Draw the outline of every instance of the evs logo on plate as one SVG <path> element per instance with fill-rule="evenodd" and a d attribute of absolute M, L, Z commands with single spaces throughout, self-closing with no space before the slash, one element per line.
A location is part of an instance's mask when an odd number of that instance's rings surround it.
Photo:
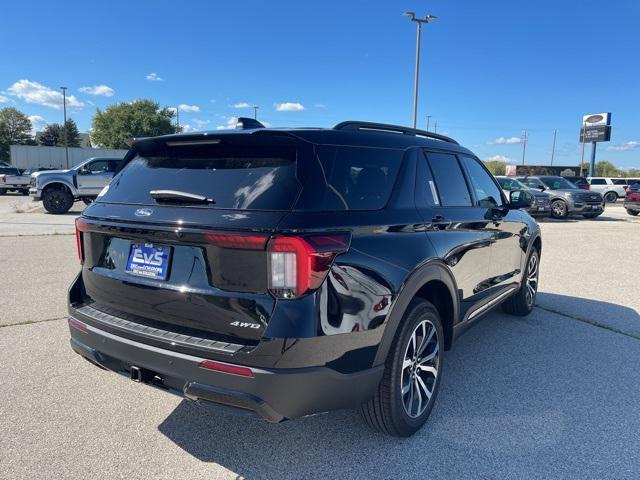
<path fill-rule="evenodd" d="M 156 246 L 149 244 L 132 244 L 129 257 L 126 268 L 126 272 L 135 275 L 153 279 L 166 280 L 167 276 L 169 261 L 170 248 L 165 246 Z"/>

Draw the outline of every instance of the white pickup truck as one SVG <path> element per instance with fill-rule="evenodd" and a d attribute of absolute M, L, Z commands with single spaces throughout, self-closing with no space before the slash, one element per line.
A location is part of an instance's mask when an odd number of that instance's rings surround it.
<path fill-rule="evenodd" d="M 0 166 L 0 195 L 4 195 L 9 191 L 21 192 L 24 196 L 29 194 L 29 190 L 31 178 L 31 174 L 23 175 L 18 168 L 10 166 Z"/>

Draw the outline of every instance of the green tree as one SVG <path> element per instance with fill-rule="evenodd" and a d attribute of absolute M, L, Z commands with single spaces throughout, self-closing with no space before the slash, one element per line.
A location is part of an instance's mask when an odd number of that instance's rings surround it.
<path fill-rule="evenodd" d="M 506 165 L 504 162 L 497 160 L 490 160 L 484 162 L 486 166 L 493 175 L 499 175 L 501 176 L 506 174 Z"/>
<path fill-rule="evenodd" d="M 141 99 L 130 103 L 122 103 L 109 106 L 105 111 L 98 109 L 93 119 L 91 139 L 93 144 L 106 148 L 128 148 L 127 140 L 133 137 L 141 137 L 163 135 L 179 132 L 179 128 L 171 123 L 175 112 L 167 108 L 160 108 L 158 103 L 145 99 Z"/>
<path fill-rule="evenodd" d="M 621 171 L 610 162 L 605 160 L 605 161 L 596 162 L 595 167 L 595 176 L 602 177 L 617 177 L 622 175 Z"/>
<path fill-rule="evenodd" d="M 37 137 L 37 143 L 44 146 L 57 146 L 61 143 L 60 141 L 62 133 L 62 129 L 61 125 L 57 123 L 53 123 L 48 125 Z"/>
<path fill-rule="evenodd" d="M 23 113 L 12 107 L 8 107 L 0 110 L 0 160 L 5 161 L 9 161 L 10 157 L 10 145 L 17 144 L 29 145 L 34 143 L 31 135 L 32 125 L 28 117 Z"/>
<path fill-rule="evenodd" d="M 79 131 L 76 124 L 72 119 L 68 119 L 65 124 L 64 128 L 61 128 L 58 146 L 65 146 L 65 132 L 66 130 L 67 147 L 80 147 L 80 140 Z"/>
<path fill-rule="evenodd" d="M 625 176 L 631 178 L 640 178 L 640 169 L 634 168 L 632 168 L 627 171 Z"/>

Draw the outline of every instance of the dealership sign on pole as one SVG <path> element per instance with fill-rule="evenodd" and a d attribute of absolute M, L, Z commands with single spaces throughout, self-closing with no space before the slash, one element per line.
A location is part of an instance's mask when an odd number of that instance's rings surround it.
<path fill-rule="evenodd" d="M 580 143 L 584 144 L 587 143 L 592 143 L 592 152 L 589 172 L 589 176 L 594 176 L 595 170 L 596 146 L 598 142 L 608 142 L 611 138 L 611 112 L 603 113 L 584 115 L 583 118 L 582 127 L 580 130 Z"/>

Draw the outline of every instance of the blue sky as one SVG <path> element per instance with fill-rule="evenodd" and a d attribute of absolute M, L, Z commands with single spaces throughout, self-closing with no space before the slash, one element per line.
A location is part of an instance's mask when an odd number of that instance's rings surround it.
<path fill-rule="evenodd" d="M 0 89 L 0 106 L 14 105 L 39 123 L 62 121 L 56 89 L 65 84 L 72 96 L 70 114 L 85 132 L 97 107 L 144 97 L 174 107 L 182 104 L 181 123 L 200 130 L 224 127 L 233 115 L 251 116 L 253 110 L 238 107 L 243 103 L 260 105 L 259 118 L 275 126 L 331 126 L 345 118 L 411 124 L 415 28 L 401 13 L 408 10 L 440 17 L 424 29 L 419 127 L 426 127 L 426 115 L 431 115 L 431 128 L 452 135 L 484 159 L 495 157 L 520 161 L 522 147 L 515 139 L 528 129 L 527 164 L 549 163 L 554 128 L 558 130 L 556 164 L 576 164 L 581 156 L 577 135 L 583 113 L 613 112 L 613 142 L 598 145 L 598 160 L 608 159 L 623 168 L 640 167 L 640 65 L 638 61 L 640 2 L 633 0 L 600 1 L 596 0 L 427 1 L 268 1 L 246 0 L 242 2 L 145 0 L 103 2 L 7 2 L 2 9 Z"/>

